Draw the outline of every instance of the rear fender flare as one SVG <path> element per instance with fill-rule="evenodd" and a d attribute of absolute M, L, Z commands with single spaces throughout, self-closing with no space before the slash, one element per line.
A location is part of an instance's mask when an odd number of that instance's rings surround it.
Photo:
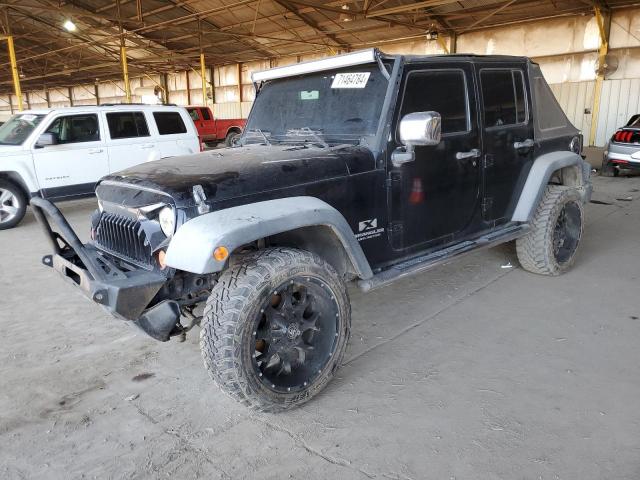
<path fill-rule="evenodd" d="M 220 262 L 213 258 L 213 252 L 216 247 L 223 246 L 233 253 L 239 247 L 258 240 L 310 227 L 327 226 L 339 241 L 349 260 L 349 270 L 355 275 L 364 279 L 372 277 L 372 271 L 362 249 L 345 218 L 334 208 L 316 197 L 298 196 L 260 202 L 233 207 L 205 214 L 188 221 L 178 229 L 171 241 L 166 254 L 166 264 L 173 268 L 198 274 L 208 274 L 223 271 L 227 260 Z"/>
<path fill-rule="evenodd" d="M 523 222 L 530 222 L 546 188 L 553 176 L 557 174 L 558 178 L 563 184 L 575 187 L 580 191 L 584 202 L 589 201 L 591 193 L 590 166 L 578 154 L 568 151 L 558 151 L 542 155 L 535 159 L 520 196 L 512 217 L 512 221 Z"/>

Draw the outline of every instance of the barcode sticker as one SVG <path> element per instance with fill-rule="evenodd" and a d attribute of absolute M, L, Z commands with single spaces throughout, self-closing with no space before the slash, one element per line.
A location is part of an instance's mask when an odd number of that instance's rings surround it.
<path fill-rule="evenodd" d="M 368 81 L 369 75 L 370 77 L 370 72 L 354 72 L 350 73 L 340 73 L 336 74 L 332 83 L 331 87 L 332 89 L 349 88 L 354 88 L 360 89 L 365 87 Z"/>

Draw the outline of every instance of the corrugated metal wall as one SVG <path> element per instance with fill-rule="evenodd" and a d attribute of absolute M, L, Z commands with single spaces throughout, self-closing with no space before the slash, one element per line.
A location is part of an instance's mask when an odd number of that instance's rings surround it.
<path fill-rule="evenodd" d="M 606 80 L 603 84 L 598 125 L 596 133 L 596 146 L 603 146 L 616 130 L 620 126 L 624 125 L 633 114 L 640 113 L 640 79 L 625 79 L 623 80 Z"/>
<path fill-rule="evenodd" d="M 634 114 L 640 113 L 640 78 L 628 79 L 605 80 L 603 83 L 595 142 L 595 146 L 603 147 L 619 126 L 625 124 L 630 117 Z M 550 85 L 551 88 L 563 109 L 574 125 L 582 131 L 586 142 L 590 137 L 592 115 L 584 111 L 592 112 L 595 81 L 575 82 Z"/>
<path fill-rule="evenodd" d="M 589 141 L 591 128 L 592 115 L 590 114 L 593 104 L 593 98 L 595 85 L 595 81 L 587 81 L 583 82 L 573 82 L 549 85 L 572 124 L 581 130 L 585 140 L 585 144 Z"/>

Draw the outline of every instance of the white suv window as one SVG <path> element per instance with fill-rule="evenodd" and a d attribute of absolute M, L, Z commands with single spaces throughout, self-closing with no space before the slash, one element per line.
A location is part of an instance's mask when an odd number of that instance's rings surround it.
<path fill-rule="evenodd" d="M 143 112 L 111 112 L 106 114 L 109 131 L 111 139 L 118 139 L 150 136 L 148 126 Z"/>
<path fill-rule="evenodd" d="M 152 112 L 157 125 L 158 129 L 160 135 L 183 134 L 187 132 L 186 127 L 179 112 Z"/>
<path fill-rule="evenodd" d="M 55 119 L 46 130 L 45 133 L 50 133 L 56 136 L 57 144 L 63 144 L 99 141 L 100 137 L 98 118 L 97 114 L 80 114 L 76 115 L 62 116 Z"/>

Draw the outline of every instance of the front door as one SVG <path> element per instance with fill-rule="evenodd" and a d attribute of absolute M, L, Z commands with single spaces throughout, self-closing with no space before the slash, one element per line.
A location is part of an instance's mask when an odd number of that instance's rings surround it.
<path fill-rule="evenodd" d="M 98 114 L 86 114 L 64 115 L 54 118 L 45 128 L 44 132 L 53 134 L 58 144 L 41 147 L 31 146 L 35 169 L 39 184 L 44 196 L 48 198 L 57 199 L 92 193 L 96 182 L 102 177 L 108 173 L 108 154 L 101 132 Z"/>
<path fill-rule="evenodd" d="M 391 218 L 390 233 L 393 248 L 408 253 L 414 250 L 421 250 L 453 241 L 460 236 L 471 221 L 479 201 L 479 194 L 481 149 L 477 117 L 473 69 L 472 64 L 465 62 L 448 62 L 435 65 L 407 65 L 400 91 L 400 114 L 396 121 L 395 145 L 399 147 L 398 128 L 400 119 L 409 113 L 425 111 L 437 111 L 442 117 L 442 140 L 438 146 L 415 146 L 415 160 L 398 167 L 390 164 L 389 183 L 391 190 Z"/>
<path fill-rule="evenodd" d="M 217 136 L 216 126 L 215 122 L 211 116 L 209 108 L 203 107 L 199 109 L 201 113 L 203 133 L 206 137 L 214 139 L 217 138 L 225 138 Z"/>
<path fill-rule="evenodd" d="M 510 221 L 518 199 L 517 193 L 521 191 L 533 161 L 534 144 L 533 139 L 533 127 L 530 112 L 530 100 L 527 95 L 526 78 L 524 64 L 515 62 L 511 65 L 500 63 L 500 68 L 496 68 L 490 64 L 479 66 L 480 89 L 483 105 L 483 142 L 484 146 L 483 169 L 483 200 L 482 205 L 483 217 L 491 226 Z"/>

